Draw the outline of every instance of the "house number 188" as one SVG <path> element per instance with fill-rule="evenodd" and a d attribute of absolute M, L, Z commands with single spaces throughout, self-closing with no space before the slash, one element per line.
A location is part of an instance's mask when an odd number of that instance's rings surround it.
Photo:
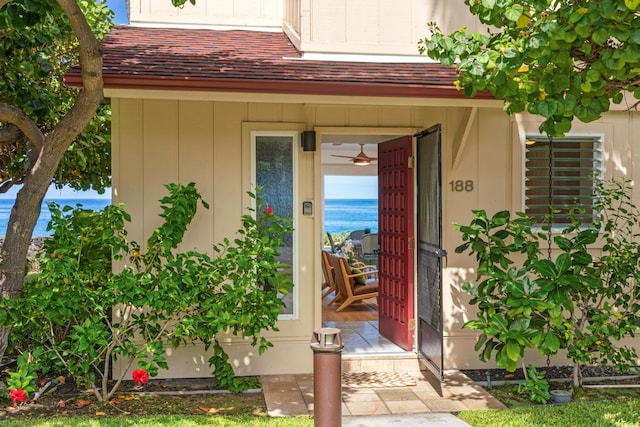
<path fill-rule="evenodd" d="M 470 192 L 474 190 L 474 181 L 470 180 L 453 180 L 449 182 L 449 184 L 452 192 Z"/>

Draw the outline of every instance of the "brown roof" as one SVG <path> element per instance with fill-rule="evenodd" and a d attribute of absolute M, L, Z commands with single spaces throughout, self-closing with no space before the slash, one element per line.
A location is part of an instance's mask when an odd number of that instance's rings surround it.
<path fill-rule="evenodd" d="M 117 26 L 103 39 L 104 55 L 104 80 L 106 88 L 129 88 L 238 91 L 247 92 L 379 96 L 464 98 L 463 93 L 454 89 L 455 69 L 436 63 L 390 63 L 305 60 L 292 44 L 284 33 L 237 30 L 154 28 L 127 26 Z M 64 78 L 68 85 L 81 85 L 79 69 L 75 69 Z"/>

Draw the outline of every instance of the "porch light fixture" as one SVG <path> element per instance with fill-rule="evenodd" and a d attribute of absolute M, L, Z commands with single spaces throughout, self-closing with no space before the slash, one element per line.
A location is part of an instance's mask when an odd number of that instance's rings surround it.
<path fill-rule="evenodd" d="M 304 152 L 312 152 L 316 151 L 316 131 L 303 131 L 301 135 L 301 144 Z"/>
<path fill-rule="evenodd" d="M 343 346 L 340 329 L 336 328 L 331 328 L 325 327 L 325 328 L 314 329 L 311 341 L 311 349 L 323 351 L 329 350 L 341 350 Z"/>

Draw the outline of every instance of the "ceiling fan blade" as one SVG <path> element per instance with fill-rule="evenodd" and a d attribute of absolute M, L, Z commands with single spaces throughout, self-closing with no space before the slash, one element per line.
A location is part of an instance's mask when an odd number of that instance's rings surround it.
<path fill-rule="evenodd" d="M 331 154 L 331 156 L 335 157 L 346 158 L 351 159 L 354 163 L 363 162 L 367 162 L 374 161 L 378 159 L 377 157 L 375 158 L 367 156 L 364 152 L 364 144 L 360 144 L 361 149 L 359 153 L 355 156 L 350 156 Z"/>

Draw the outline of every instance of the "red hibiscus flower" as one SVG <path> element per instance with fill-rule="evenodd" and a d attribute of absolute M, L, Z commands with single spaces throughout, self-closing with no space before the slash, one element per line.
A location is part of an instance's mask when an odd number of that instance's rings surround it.
<path fill-rule="evenodd" d="M 24 390 L 22 389 L 11 389 L 10 392 L 11 399 L 14 404 L 17 403 L 21 403 L 26 401 L 26 395 Z"/>
<path fill-rule="evenodd" d="M 264 211 L 266 215 L 270 215 L 273 214 L 273 211 L 268 204 L 267 202 L 266 206 L 265 211 Z"/>
<path fill-rule="evenodd" d="M 144 384 L 148 382 L 149 378 L 146 370 L 142 369 L 138 370 L 139 369 L 135 369 L 134 371 L 133 369 L 132 375 L 133 381 L 139 384 Z"/>

